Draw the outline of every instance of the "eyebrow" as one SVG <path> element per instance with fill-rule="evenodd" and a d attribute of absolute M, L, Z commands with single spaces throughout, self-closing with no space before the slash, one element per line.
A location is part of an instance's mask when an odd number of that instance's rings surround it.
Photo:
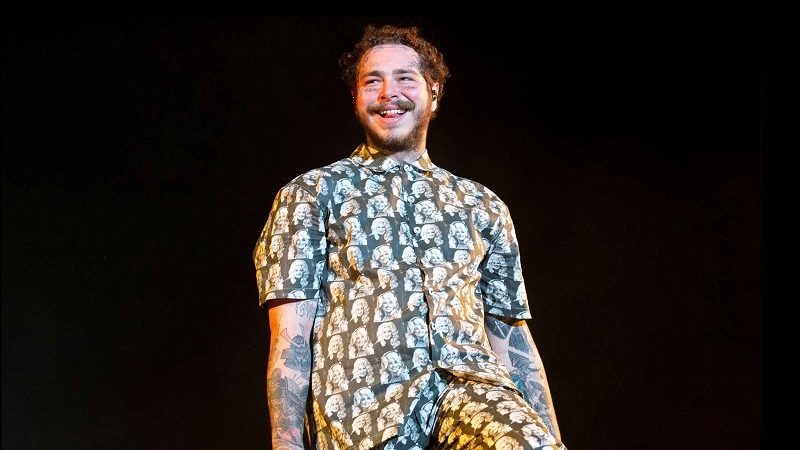
<path fill-rule="evenodd" d="M 396 69 L 391 72 L 395 75 L 404 74 L 419 74 L 416 70 L 402 68 L 400 69 Z M 366 73 L 361 77 L 376 76 L 380 76 L 384 73 L 379 70 L 373 70 Z"/>

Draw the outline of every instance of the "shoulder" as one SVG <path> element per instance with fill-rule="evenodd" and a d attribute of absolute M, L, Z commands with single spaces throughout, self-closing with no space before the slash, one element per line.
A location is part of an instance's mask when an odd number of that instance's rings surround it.
<path fill-rule="evenodd" d="M 438 166 L 433 175 L 443 184 L 457 191 L 459 197 L 469 197 L 478 203 L 482 209 L 490 210 L 496 213 L 506 212 L 507 208 L 506 204 L 497 193 L 482 183 L 466 177 L 456 175 L 449 171 Z"/>
<path fill-rule="evenodd" d="M 350 178 L 356 175 L 358 166 L 348 158 L 344 158 L 330 164 L 309 170 L 295 177 L 281 187 L 279 191 L 280 195 L 291 195 L 295 194 L 299 191 L 305 192 L 318 203 L 325 204 L 330 196 L 337 182 L 344 178 Z"/>

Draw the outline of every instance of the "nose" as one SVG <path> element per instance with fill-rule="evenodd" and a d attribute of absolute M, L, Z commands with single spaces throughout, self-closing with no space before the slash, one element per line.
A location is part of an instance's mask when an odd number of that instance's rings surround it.
<path fill-rule="evenodd" d="M 388 100 L 394 98 L 398 98 L 400 94 L 399 85 L 396 81 L 390 79 L 384 83 L 380 93 L 380 98 Z"/>

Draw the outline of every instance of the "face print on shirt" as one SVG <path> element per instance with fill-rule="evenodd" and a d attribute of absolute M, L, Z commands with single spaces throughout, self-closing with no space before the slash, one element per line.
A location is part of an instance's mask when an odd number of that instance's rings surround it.
<path fill-rule="evenodd" d="M 349 351 L 349 355 L 350 359 L 354 359 L 374 354 L 374 349 L 367 330 L 365 327 L 358 327 L 353 333 L 350 340 Z"/>
<path fill-rule="evenodd" d="M 472 238 L 466 225 L 462 222 L 456 221 L 458 222 L 453 222 L 449 225 L 448 242 L 451 249 L 463 249 L 472 250 L 474 246 Z"/>
<path fill-rule="evenodd" d="M 430 362 L 430 356 L 427 349 L 417 348 L 414 352 L 412 361 L 414 362 L 413 371 L 421 372 L 425 370 L 427 366 Z"/>
<path fill-rule="evenodd" d="M 387 190 L 380 183 L 372 179 L 366 179 L 364 187 L 365 192 L 368 197 L 373 197 L 378 194 L 382 194 Z"/>
<path fill-rule="evenodd" d="M 395 324 L 391 322 L 385 322 L 378 325 L 376 344 L 383 348 L 385 350 L 398 348 L 400 345 L 399 333 Z"/>
<path fill-rule="evenodd" d="M 374 320 L 376 322 L 383 322 L 398 319 L 401 317 L 401 310 L 396 295 L 392 292 L 386 292 L 378 296 L 377 307 L 375 311 Z"/>
<path fill-rule="evenodd" d="M 353 288 L 351 289 L 349 294 L 351 298 L 359 298 L 372 296 L 374 292 L 374 286 L 372 282 L 369 277 L 364 275 L 360 275 L 356 281 Z"/>
<path fill-rule="evenodd" d="M 422 287 L 422 273 L 420 269 L 416 267 L 412 267 L 406 270 L 404 278 L 404 287 L 405 291 L 412 292 L 416 292 L 421 291 Z"/>
<path fill-rule="evenodd" d="M 400 355 L 395 351 L 391 351 L 383 354 L 381 358 L 381 366 L 380 375 L 382 384 L 386 384 L 399 382 L 409 380 L 409 375 L 407 367 L 404 364 Z"/>
<path fill-rule="evenodd" d="M 399 425 L 403 422 L 403 416 L 402 411 L 398 403 L 394 402 L 386 406 L 382 409 L 377 421 L 379 432 L 389 427 L 393 427 Z"/>
<path fill-rule="evenodd" d="M 361 192 L 357 191 L 353 184 L 351 180 L 344 178 L 346 179 L 340 179 L 336 184 L 334 190 L 334 198 L 336 203 L 342 203 L 350 199 L 361 196 Z"/>
<path fill-rule="evenodd" d="M 421 260 L 424 266 L 428 267 L 432 267 L 445 264 L 445 261 L 443 253 L 439 248 L 433 247 L 425 250 L 424 256 Z"/>
<path fill-rule="evenodd" d="M 329 281 L 338 280 L 344 280 L 347 276 L 347 269 L 342 263 L 337 253 L 331 253 L 328 258 L 330 270 L 328 279 Z"/>
<path fill-rule="evenodd" d="M 486 270 L 491 273 L 495 274 L 501 277 L 508 277 L 505 260 L 501 255 L 497 254 L 493 254 L 489 256 L 486 266 Z"/>
<path fill-rule="evenodd" d="M 269 255 L 272 258 L 278 259 L 283 258 L 284 251 L 285 245 L 284 247 L 284 242 L 282 236 L 278 235 L 272 237 L 270 244 L 270 248 Z"/>
<path fill-rule="evenodd" d="M 330 395 L 340 393 L 348 389 L 349 384 L 345 376 L 345 371 L 341 364 L 338 363 L 333 365 L 328 373 L 328 378 L 326 384 L 326 395 Z"/>
<path fill-rule="evenodd" d="M 357 390 L 353 396 L 354 402 L 353 401 L 352 416 L 354 417 L 359 415 L 363 412 L 378 410 L 378 403 L 374 393 L 369 387 L 364 387 Z"/>
<path fill-rule="evenodd" d="M 296 259 L 300 258 L 305 259 L 313 259 L 314 249 L 313 249 L 309 234 L 306 230 L 298 230 L 292 237 L 292 239 L 288 254 L 289 259 Z"/>
<path fill-rule="evenodd" d="M 346 332 L 348 331 L 348 323 L 344 311 L 344 307 L 340 305 L 341 306 L 337 306 L 333 309 L 331 319 L 329 323 L 327 334 L 329 336 Z"/>
<path fill-rule="evenodd" d="M 346 253 L 348 266 L 350 269 L 359 272 L 363 271 L 364 264 L 364 259 L 360 247 L 356 246 L 347 247 Z"/>
<path fill-rule="evenodd" d="M 270 268 L 268 275 L 267 281 L 268 285 L 267 289 L 278 289 L 280 290 L 284 289 L 283 277 L 280 272 L 280 266 L 275 265 Z"/>
<path fill-rule="evenodd" d="M 408 311 L 418 311 L 421 316 L 427 315 L 428 308 L 427 303 L 422 292 L 416 292 L 409 295 L 408 306 Z"/>
<path fill-rule="evenodd" d="M 374 382 L 373 368 L 370 362 L 365 358 L 359 358 L 354 362 L 352 381 L 357 384 L 366 383 L 372 385 Z"/>
<path fill-rule="evenodd" d="M 399 265 L 393 254 L 392 247 L 388 245 L 381 245 L 373 250 L 371 263 L 371 267 L 376 268 L 380 268 L 388 270 L 395 270 L 399 269 Z"/>
<path fill-rule="evenodd" d="M 378 269 L 379 289 L 386 290 L 391 290 L 397 288 L 398 284 L 397 277 L 394 271 L 383 269 Z"/>
<path fill-rule="evenodd" d="M 332 418 L 338 419 L 342 419 L 346 417 L 347 413 L 345 404 L 340 394 L 334 394 L 333 396 L 329 397 L 326 403 L 325 408 L 325 415 Z"/>
<path fill-rule="evenodd" d="M 370 319 L 370 309 L 367 302 L 366 298 L 359 298 L 353 301 L 351 309 L 351 321 L 362 324 L 366 324 Z"/>
<path fill-rule="evenodd" d="M 344 220 L 344 227 L 347 237 L 348 242 L 353 245 L 367 245 L 367 236 L 362 227 L 358 217 L 349 217 Z"/>
<path fill-rule="evenodd" d="M 296 260 L 292 262 L 290 267 L 288 277 L 288 281 L 294 286 L 300 287 L 304 288 L 308 286 L 309 282 L 309 272 L 308 267 L 306 261 L 302 260 Z"/>
<path fill-rule="evenodd" d="M 371 198 L 367 202 L 367 217 L 373 218 L 374 217 L 394 217 L 394 212 L 386 196 L 382 194 L 376 196 Z"/>
<path fill-rule="evenodd" d="M 378 217 L 373 220 L 371 224 L 371 231 L 369 237 L 373 241 L 377 243 L 390 243 L 393 239 L 392 227 L 388 219 L 384 217 Z"/>
<path fill-rule="evenodd" d="M 341 334 L 332 337 L 329 341 L 328 350 L 328 358 L 332 360 L 341 361 L 344 356 L 344 346 Z"/>
<path fill-rule="evenodd" d="M 411 188 L 413 197 L 417 200 L 423 200 L 433 198 L 434 194 L 432 189 L 429 183 L 423 180 L 412 183 Z"/>
<path fill-rule="evenodd" d="M 347 216 L 355 216 L 361 213 L 361 206 L 359 202 L 355 199 L 350 199 L 342 204 L 340 211 L 340 216 L 344 217 Z"/>
<path fill-rule="evenodd" d="M 276 213 L 273 225 L 273 235 L 278 234 L 284 233 L 288 233 L 289 225 L 289 212 L 287 207 L 281 207 Z"/>
<path fill-rule="evenodd" d="M 420 242 L 424 243 L 426 247 L 427 246 L 441 246 L 443 243 L 442 235 L 441 231 L 437 225 L 433 224 L 424 224 L 420 229 Z"/>
<path fill-rule="evenodd" d="M 312 383 L 314 421 L 325 439 L 311 439 L 322 450 L 364 445 L 379 444 L 381 438 L 416 430 L 419 435 L 422 415 L 432 413 L 435 391 L 417 382 L 436 364 L 472 371 L 497 383 L 502 375 L 497 361 L 487 357 L 482 326 L 483 314 L 491 310 L 506 315 L 522 314 L 528 302 L 518 302 L 524 291 L 515 238 L 502 203 L 484 187 L 441 170 L 402 165 L 397 169 L 383 161 L 378 172 L 352 162 L 337 163 L 302 176 L 280 191 L 263 236 L 263 246 L 254 251 L 260 290 L 267 297 L 319 298 L 311 345 L 313 352 Z M 411 417 L 411 401 L 423 396 Z"/>
<path fill-rule="evenodd" d="M 301 203 L 296 206 L 293 214 L 292 221 L 293 225 L 301 225 L 305 227 L 311 227 L 313 224 L 311 214 L 311 206 L 307 203 Z M 304 190 L 299 192 L 305 192 Z"/>
<path fill-rule="evenodd" d="M 413 317 L 406 325 L 406 330 L 405 334 L 406 340 L 406 346 L 409 348 L 428 348 L 429 344 L 428 326 L 426 321 L 421 317 Z"/>
<path fill-rule="evenodd" d="M 411 246 L 407 246 L 403 248 L 401 259 L 404 263 L 408 265 L 415 265 L 416 261 L 416 254 Z"/>
<path fill-rule="evenodd" d="M 417 223 L 434 223 L 443 221 L 443 217 L 441 212 L 437 210 L 435 205 L 431 200 L 426 200 L 415 204 L 414 209 L 414 213 Z"/>

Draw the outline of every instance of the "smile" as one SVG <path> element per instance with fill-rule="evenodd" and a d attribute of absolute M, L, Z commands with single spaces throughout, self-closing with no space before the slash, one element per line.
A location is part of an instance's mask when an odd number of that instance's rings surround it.
<path fill-rule="evenodd" d="M 402 115 L 406 112 L 406 110 L 400 109 L 387 109 L 389 110 L 384 110 L 378 113 L 383 117 L 392 117 Z"/>

